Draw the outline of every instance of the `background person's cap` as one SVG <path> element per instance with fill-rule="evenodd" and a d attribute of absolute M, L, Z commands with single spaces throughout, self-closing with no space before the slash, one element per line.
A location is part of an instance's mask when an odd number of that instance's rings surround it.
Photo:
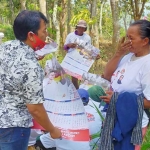
<path fill-rule="evenodd" d="M 86 21 L 82 20 L 81 20 L 77 23 L 77 27 L 81 27 L 86 28 L 87 26 L 87 25 Z"/>
<path fill-rule="evenodd" d="M 84 89 L 79 89 L 77 90 L 81 98 L 84 105 L 88 104 L 89 100 L 89 96 L 88 91 L 87 91 Z"/>

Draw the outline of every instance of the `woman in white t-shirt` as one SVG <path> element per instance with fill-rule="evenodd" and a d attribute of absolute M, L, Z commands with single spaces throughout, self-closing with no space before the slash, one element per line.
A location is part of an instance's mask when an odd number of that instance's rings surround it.
<path fill-rule="evenodd" d="M 104 72 L 104 78 L 110 81 L 111 81 L 111 87 L 112 91 L 121 93 L 126 92 L 134 93 L 138 95 L 142 93 L 144 94 L 144 108 L 150 108 L 150 22 L 146 20 L 138 20 L 131 24 L 128 30 L 127 31 L 127 40 L 128 41 L 124 42 L 125 39 L 122 40 L 119 46 L 118 50 L 114 56 L 108 63 Z M 142 128 L 143 136 L 145 135 L 147 126 L 149 121 L 147 116 L 145 112 L 143 114 L 142 124 Z M 101 98 L 107 103 L 109 103 L 113 92 L 109 91 L 108 91 L 106 96 L 102 96 Z M 139 150 L 141 146 L 135 146 L 135 150 Z M 130 54 L 124 55 L 126 54 L 129 49 Z"/>

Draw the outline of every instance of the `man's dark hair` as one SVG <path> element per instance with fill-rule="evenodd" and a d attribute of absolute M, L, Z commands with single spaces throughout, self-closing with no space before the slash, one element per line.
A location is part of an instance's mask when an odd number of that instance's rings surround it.
<path fill-rule="evenodd" d="M 14 21 L 13 29 L 14 31 L 15 37 L 19 40 L 23 41 L 27 39 L 27 36 L 28 32 L 32 31 L 33 33 L 37 34 L 37 30 L 38 31 L 40 27 L 40 23 L 41 19 L 44 20 L 45 23 L 49 23 L 48 22 L 47 18 L 40 12 L 38 11 L 33 11 L 23 10 L 23 11 L 19 13 Z"/>

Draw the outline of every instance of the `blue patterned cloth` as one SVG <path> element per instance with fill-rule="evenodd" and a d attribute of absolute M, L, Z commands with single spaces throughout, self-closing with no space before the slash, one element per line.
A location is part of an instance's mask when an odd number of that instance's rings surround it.
<path fill-rule="evenodd" d="M 144 106 L 143 105 L 143 98 L 144 100 L 143 94 L 137 96 L 133 93 L 130 93 L 126 92 L 118 96 L 118 93 L 115 92 L 113 95 L 109 105 L 108 108 L 107 112 L 106 117 L 101 135 L 101 139 L 100 143 L 99 150 L 134 150 L 134 145 L 140 145 L 142 142 L 142 119 Z"/>

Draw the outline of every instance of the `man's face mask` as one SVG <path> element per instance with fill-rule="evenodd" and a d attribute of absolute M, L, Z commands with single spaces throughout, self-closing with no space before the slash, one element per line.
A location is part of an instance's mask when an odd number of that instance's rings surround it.
<path fill-rule="evenodd" d="M 42 49 L 46 44 L 44 40 L 43 42 L 37 35 L 32 32 L 30 33 L 33 33 L 33 37 L 34 37 L 36 42 L 32 42 L 31 45 L 32 43 L 32 47 L 34 50 L 35 51 Z"/>

